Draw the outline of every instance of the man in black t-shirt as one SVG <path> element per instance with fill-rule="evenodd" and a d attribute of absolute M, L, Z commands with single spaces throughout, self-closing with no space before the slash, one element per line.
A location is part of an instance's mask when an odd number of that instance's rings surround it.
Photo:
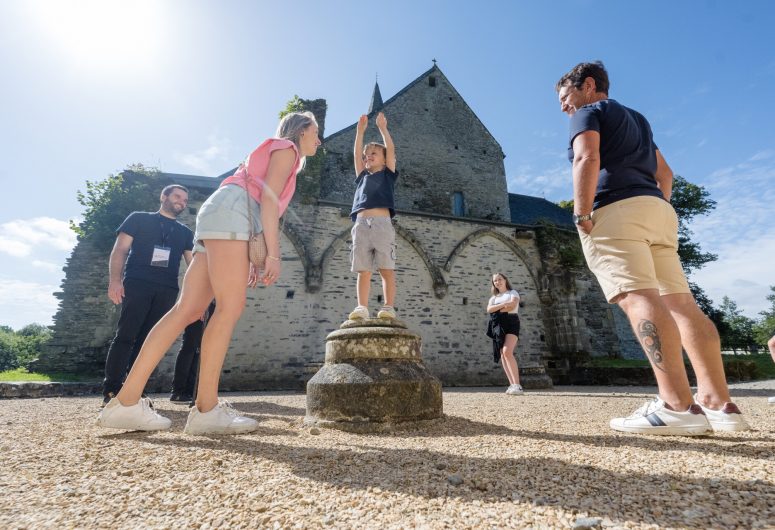
<path fill-rule="evenodd" d="M 556 86 L 562 111 L 570 116 L 569 158 L 573 165 L 574 217 L 588 266 L 596 276 L 608 301 L 617 304 L 624 310 L 654 370 L 660 395 L 628 417 L 611 419 L 610 425 L 613 430 L 638 433 L 674 435 L 700 435 L 712 430 L 733 431 L 750 429 L 737 406 L 731 400 L 724 373 L 717 330 L 698 307 L 692 295 L 678 256 L 678 219 L 670 203 L 673 174 L 654 142 L 651 128 L 644 116 L 608 97 L 609 81 L 603 63 L 580 63 L 561 78 Z M 682 355 L 682 345 L 687 352 L 697 377 L 697 394 L 692 396 Z"/>
<path fill-rule="evenodd" d="M 132 212 L 117 229 L 118 235 L 110 256 L 109 268 L 110 276 L 108 296 L 114 304 L 122 304 L 118 325 L 106 359 L 103 393 L 105 404 L 118 393 L 133 359 L 133 348 L 136 354 L 151 328 L 175 303 L 178 292 L 178 278 L 181 256 L 189 264 L 192 258 L 193 234 L 191 230 L 176 219 L 188 204 L 188 192 L 185 187 L 174 184 L 163 188 L 160 197 L 160 208 L 158 212 Z"/>

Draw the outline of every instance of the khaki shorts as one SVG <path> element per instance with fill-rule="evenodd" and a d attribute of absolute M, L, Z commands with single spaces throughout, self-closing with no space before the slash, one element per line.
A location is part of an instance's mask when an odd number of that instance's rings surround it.
<path fill-rule="evenodd" d="M 219 188 L 202 204 L 197 215 L 193 252 L 207 252 L 201 241 L 210 239 L 229 240 L 242 240 L 247 241 L 249 237 L 249 226 L 246 191 L 241 187 L 235 184 L 229 184 Z M 251 197 L 250 202 L 253 219 L 253 232 L 258 233 L 263 231 L 260 219 L 260 206 Z"/>
<path fill-rule="evenodd" d="M 352 248 L 351 252 L 352 264 L 351 271 L 356 272 L 363 272 L 384 269 L 395 270 L 396 254 L 395 231 L 390 217 L 364 217 L 357 218 L 351 230 L 352 242 Z"/>
<path fill-rule="evenodd" d="M 650 196 L 639 196 L 618 201 L 595 210 L 592 214 L 593 227 L 590 235 L 579 231 L 584 254 L 588 265 L 600 284 L 606 298 L 610 302 L 620 294 L 642 289 L 658 289 L 661 295 L 691 293 L 677 253 L 678 243 L 678 219 L 672 206 L 662 199 Z"/>

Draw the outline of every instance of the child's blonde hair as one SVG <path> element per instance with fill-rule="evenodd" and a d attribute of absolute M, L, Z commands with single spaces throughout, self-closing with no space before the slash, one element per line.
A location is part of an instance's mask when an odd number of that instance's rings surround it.
<path fill-rule="evenodd" d="M 380 143 L 376 142 L 371 142 L 367 144 L 366 144 L 363 149 L 364 156 L 366 152 L 369 147 L 376 147 L 381 148 L 383 152 L 383 156 L 387 157 L 387 150 L 386 146 Z"/>

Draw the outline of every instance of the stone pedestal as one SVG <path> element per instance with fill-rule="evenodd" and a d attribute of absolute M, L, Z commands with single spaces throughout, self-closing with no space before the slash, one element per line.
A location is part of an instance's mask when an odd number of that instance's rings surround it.
<path fill-rule="evenodd" d="M 355 432 L 378 432 L 392 429 L 396 424 L 442 417 L 442 394 L 440 381 L 428 372 L 421 359 L 421 337 L 408 329 L 401 321 L 386 319 L 368 319 L 361 321 L 347 321 L 337 330 L 329 334 L 326 339 L 325 363 L 307 384 L 307 407 L 306 424 L 340 429 Z"/>

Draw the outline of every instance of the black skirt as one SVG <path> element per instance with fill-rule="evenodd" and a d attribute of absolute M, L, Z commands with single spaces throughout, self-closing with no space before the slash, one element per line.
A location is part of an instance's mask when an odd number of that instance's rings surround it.
<path fill-rule="evenodd" d="M 495 363 L 500 362 L 500 352 L 505 343 L 505 337 L 509 334 L 519 337 L 520 326 L 520 322 L 518 314 L 496 312 L 490 314 L 490 320 L 488 324 L 487 336 L 491 338 L 493 342 L 493 358 Z"/>

